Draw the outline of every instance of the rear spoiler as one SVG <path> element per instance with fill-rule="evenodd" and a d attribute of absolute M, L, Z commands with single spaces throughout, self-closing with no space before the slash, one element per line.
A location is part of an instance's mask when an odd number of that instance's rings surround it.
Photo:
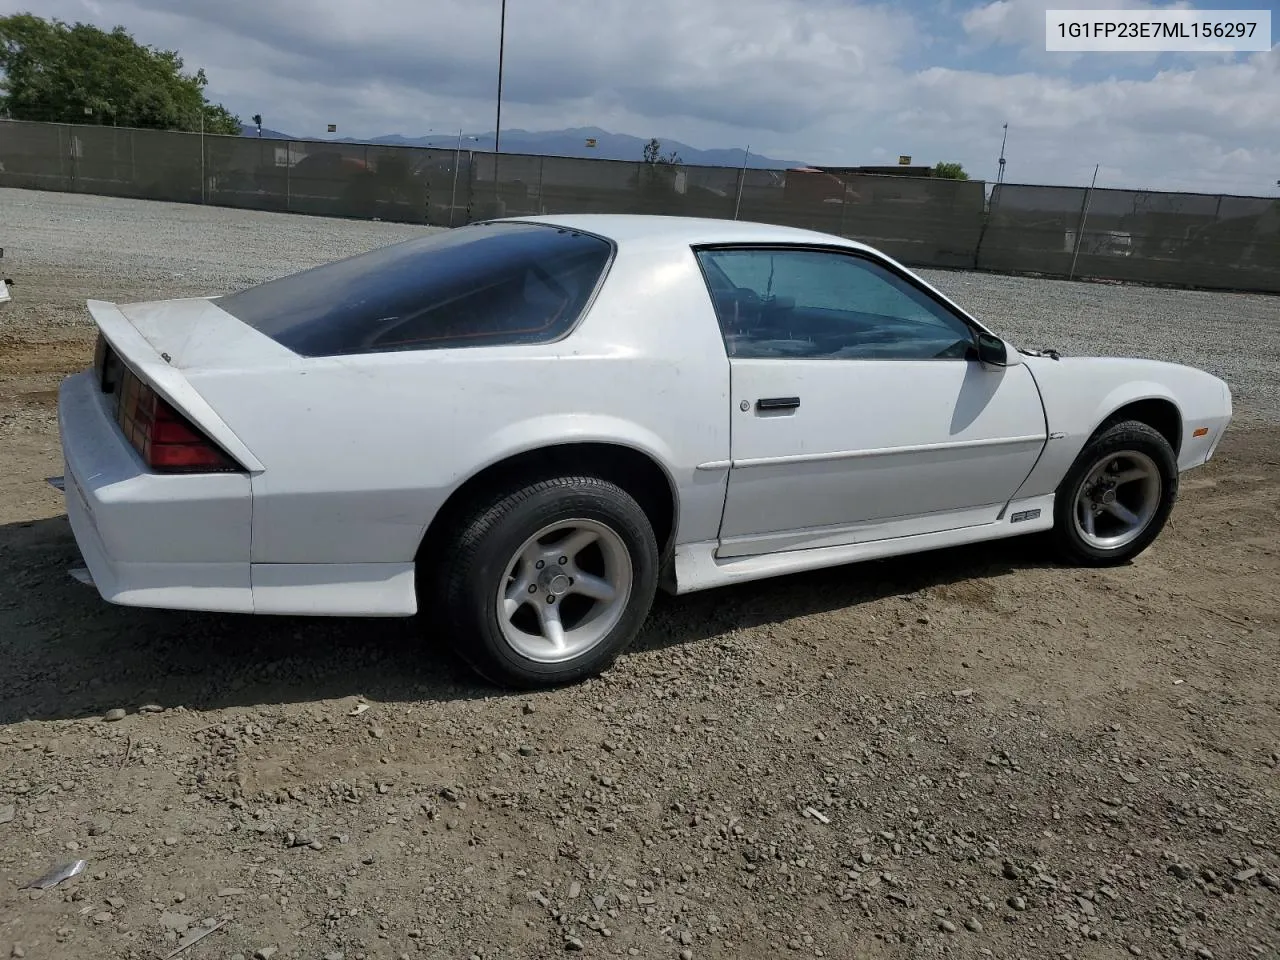
<path fill-rule="evenodd" d="M 169 357 L 155 348 L 114 304 L 106 301 L 88 300 L 87 305 L 89 313 L 103 336 L 123 362 L 177 410 L 186 416 L 208 436 L 251 473 L 262 472 L 266 468 L 248 449 L 180 371 L 169 365 Z"/>

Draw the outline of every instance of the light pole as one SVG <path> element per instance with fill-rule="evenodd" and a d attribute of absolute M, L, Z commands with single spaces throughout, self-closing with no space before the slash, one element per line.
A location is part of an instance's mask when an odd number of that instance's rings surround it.
<path fill-rule="evenodd" d="M 505 39 L 505 26 L 506 0 L 501 0 L 500 36 L 498 74 L 497 99 L 495 133 L 495 171 L 496 169 L 496 156 L 499 151 L 501 118 L 503 75 Z"/>
<path fill-rule="evenodd" d="M 503 76 L 505 44 L 505 34 L 506 0 L 501 0 L 498 76 L 497 102 L 496 109 L 493 182 L 494 190 L 494 212 L 501 216 L 499 205 L 499 156 Z"/>

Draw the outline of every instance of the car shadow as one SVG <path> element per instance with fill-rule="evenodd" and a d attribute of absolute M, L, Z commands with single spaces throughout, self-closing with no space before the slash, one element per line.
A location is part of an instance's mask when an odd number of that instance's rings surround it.
<path fill-rule="evenodd" d="M 498 689 L 477 678 L 432 630 L 430 609 L 413 618 L 373 619 L 230 615 L 121 607 L 103 602 L 95 590 L 72 579 L 66 571 L 81 562 L 66 517 L 0 525 L 0 723 L 93 717 L 119 706 L 131 711 L 145 705 L 203 710 L 360 697 L 376 702 L 436 701 L 530 695 Z M 736 630 L 842 609 L 951 582 L 992 577 L 1047 562 L 1034 538 L 1016 539 L 792 575 L 678 597 L 661 594 L 632 650 L 649 651 L 698 642 Z"/>

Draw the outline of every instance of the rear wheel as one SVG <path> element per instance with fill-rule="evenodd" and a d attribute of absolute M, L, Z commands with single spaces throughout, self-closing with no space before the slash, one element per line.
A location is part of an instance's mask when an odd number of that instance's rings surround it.
<path fill-rule="evenodd" d="M 1176 499 L 1179 477 L 1175 453 L 1167 440 L 1149 425 L 1136 421 L 1122 421 L 1105 428 L 1086 445 L 1060 486 L 1056 496 L 1054 536 L 1061 556 L 1070 563 L 1097 566 L 1125 563 L 1145 550 L 1163 529 Z"/>
<path fill-rule="evenodd" d="M 657 587 L 658 549 L 650 521 L 633 497 L 615 484 L 586 476 L 549 478 L 493 498 L 460 522 L 443 540 L 444 560 L 437 564 L 437 594 L 450 639 L 460 656 L 485 677 L 503 686 L 530 687 L 574 682 L 603 671 L 631 643 L 647 615 Z"/>

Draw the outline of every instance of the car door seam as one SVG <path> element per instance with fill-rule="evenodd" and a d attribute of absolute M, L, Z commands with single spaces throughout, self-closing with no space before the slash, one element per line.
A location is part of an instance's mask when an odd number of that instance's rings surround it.
<path fill-rule="evenodd" d="M 1027 371 L 1037 395 L 1040 405 L 1045 435 L 1041 450 L 1039 454 L 1022 480 L 1014 490 L 1011 496 L 999 513 L 998 519 L 1003 519 L 1010 504 L 1019 499 L 1029 479 L 1033 476 L 1049 447 L 1050 441 L 1056 438 L 1050 427 L 1047 404 L 1033 368 L 1025 362 L 1019 365 Z"/>

